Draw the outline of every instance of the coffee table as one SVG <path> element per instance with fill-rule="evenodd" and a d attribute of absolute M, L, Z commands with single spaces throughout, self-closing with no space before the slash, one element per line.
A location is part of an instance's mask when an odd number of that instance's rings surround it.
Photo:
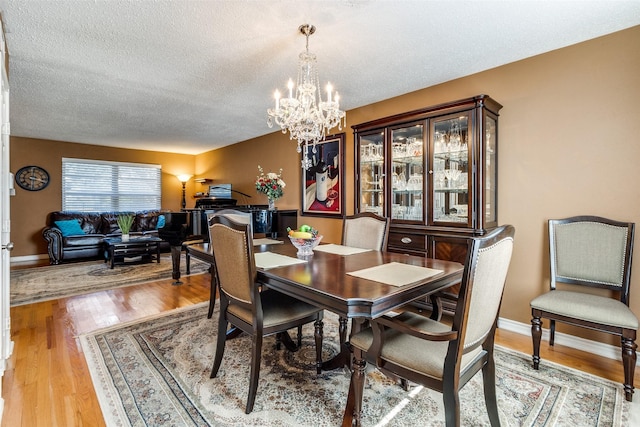
<path fill-rule="evenodd" d="M 163 240 L 154 236 L 130 238 L 128 241 L 124 241 L 120 238 L 105 238 L 104 242 L 106 249 L 107 256 L 105 262 L 110 262 L 110 268 L 113 269 L 116 262 L 124 264 L 127 257 L 148 257 L 152 260 L 155 259 L 160 264 L 160 244 Z"/>

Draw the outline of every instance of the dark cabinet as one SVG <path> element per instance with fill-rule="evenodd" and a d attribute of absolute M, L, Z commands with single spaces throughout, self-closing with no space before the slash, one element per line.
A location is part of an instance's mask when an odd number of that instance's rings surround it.
<path fill-rule="evenodd" d="M 464 262 L 468 237 L 486 234 L 487 230 L 497 226 L 497 178 L 498 114 L 502 106 L 487 95 L 479 95 L 474 97 L 396 115 L 353 126 L 355 141 L 356 178 L 355 205 L 357 212 L 369 211 L 391 218 L 389 250 Z"/>

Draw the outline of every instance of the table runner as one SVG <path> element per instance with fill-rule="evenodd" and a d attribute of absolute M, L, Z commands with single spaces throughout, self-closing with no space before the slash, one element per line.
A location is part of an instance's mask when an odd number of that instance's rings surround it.
<path fill-rule="evenodd" d="M 303 260 L 283 255 L 270 252 L 261 252 L 259 253 L 255 253 L 254 256 L 256 267 L 262 269 L 267 269 L 297 264 L 307 262 Z"/>
<path fill-rule="evenodd" d="M 325 245 L 321 245 L 314 248 L 314 251 L 318 251 L 336 254 L 341 255 L 350 255 L 369 251 L 372 249 L 365 249 L 347 246 L 334 244 L 327 244 Z"/>
<path fill-rule="evenodd" d="M 394 262 L 346 273 L 353 276 L 394 286 L 402 286 L 437 275 L 443 272 L 442 270 L 433 269 L 414 265 Z"/>

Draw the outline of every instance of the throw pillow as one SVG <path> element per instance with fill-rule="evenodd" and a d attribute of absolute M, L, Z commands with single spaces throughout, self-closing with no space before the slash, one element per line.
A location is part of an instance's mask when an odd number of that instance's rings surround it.
<path fill-rule="evenodd" d="M 164 228 L 166 223 L 165 216 L 163 215 L 159 215 L 158 217 L 156 229 Z"/>
<path fill-rule="evenodd" d="M 82 229 L 78 220 L 74 219 L 72 220 L 54 221 L 55 225 L 61 230 L 63 237 L 74 235 L 83 235 L 86 233 Z"/>

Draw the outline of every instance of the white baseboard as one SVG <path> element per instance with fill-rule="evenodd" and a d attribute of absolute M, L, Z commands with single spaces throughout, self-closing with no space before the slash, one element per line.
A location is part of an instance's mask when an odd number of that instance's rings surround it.
<path fill-rule="evenodd" d="M 556 330 L 555 337 L 555 343 L 565 346 L 588 352 L 596 355 L 616 360 L 622 361 L 621 348 L 615 346 L 577 337 L 567 334 L 561 333 Z M 531 325 L 518 322 L 509 319 L 499 318 L 498 323 L 498 327 L 502 329 L 524 335 L 531 336 Z M 548 329 L 542 328 L 542 340 L 548 342 L 550 333 Z M 640 365 L 640 359 L 636 362 L 636 366 Z"/>
<path fill-rule="evenodd" d="M 48 254 L 39 254 L 35 255 L 31 255 L 15 257 L 13 255 L 10 259 L 10 262 L 13 263 L 34 261 L 43 260 L 48 260 L 49 258 Z"/>

